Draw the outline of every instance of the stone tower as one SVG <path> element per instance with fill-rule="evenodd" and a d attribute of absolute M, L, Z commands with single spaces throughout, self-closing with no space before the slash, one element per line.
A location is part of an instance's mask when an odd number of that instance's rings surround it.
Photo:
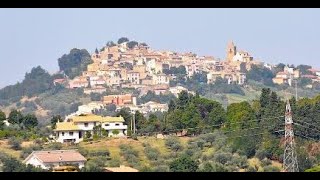
<path fill-rule="evenodd" d="M 237 49 L 236 51 L 236 47 L 233 42 L 234 41 L 230 41 L 227 46 L 227 55 L 226 59 L 227 58 L 226 60 L 229 62 L 231 62 L 233 57 L 236 55 Z"/>

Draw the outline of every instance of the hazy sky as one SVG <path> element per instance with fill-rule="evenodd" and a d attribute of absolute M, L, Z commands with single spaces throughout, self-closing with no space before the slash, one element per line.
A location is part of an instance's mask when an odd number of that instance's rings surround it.
<path fill-rule="evenodd" d="M 318 60 L 320 33 L 320 9 L 0 9 L 0 20 L 1 24 L 0 33 L 0 87 L 21 81 L 27 71 L 39 64 L 50 72 L 58 71 L 57 59 L 67 52 L 72 48 L 85 48 L 91 53 L 96 47 L 101 48 L 107 41 L 112 40 L 116 42 L 118 38 L 124 36 L 130 39 L 149 44 L 152 48 L 162 50 L 191 51 L 201 55 L 212 55 L 219 58 L 225 58 L 225 46 L 229 40 L 233 40 L 239 49 L 249 51 L 254 57 L 270 63 L 282 62 L 292 64 L 309 64 L 319 68 Z"/>

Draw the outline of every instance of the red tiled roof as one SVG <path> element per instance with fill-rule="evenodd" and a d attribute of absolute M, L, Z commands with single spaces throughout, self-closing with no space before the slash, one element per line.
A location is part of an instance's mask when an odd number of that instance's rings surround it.
<path fill-rule="evenodd" d="M 55 150 L 51 151 L 35 151 L 27 157 L 25 161 L 31 157 L 34 156 L 40 160 L 41 161 L 45 163 L 64 162 L 71 162 L 86 161 L 86 157 L 85 159 L 80 153 L 75 150 Z"/>

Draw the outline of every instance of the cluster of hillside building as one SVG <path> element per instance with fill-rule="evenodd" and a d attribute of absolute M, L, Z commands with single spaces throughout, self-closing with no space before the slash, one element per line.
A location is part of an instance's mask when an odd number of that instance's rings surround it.
<path fill-rule="evenodd" d="M 169 51 L 160 51 L 152 50 L 149 46 L 144 43 L 138 44 L 132 48 L 128 48 L 128 41 L 120 44 L 112 46 L 105 46 L 100 52 L 98 51 L 92 54 L 93 63 L 88 65 L 86 70 L 79 76 L 71 80 L 63 79 L 56 79 L 54 83 L 64 83 L 67 87 L 72 89 L 79 88 L 84 88 L 84 93 L 88 94 L 95 93 L 105 93 L 108 87 L 132 88 L 140 90 L 140 96 L 150 91 L 154 92 L 156 95 L 171 93 L 177 97 L 180 92 L 185 91 L 196 94 L 181 86 L 170 87 L 169 82 L 176 79 L 176 74 L 165 74 L 170 68 L 174 67 L 178 68 L 182 66 L 186 69 L 186 77 L 190 77 L 197 73 L 203 72 L 207 74 L 207 84 L 214 83 L 218 77 L 225 79 L 229 84 L 234 83 L 241 85 L 245 84 L 246 80 L 246 72 L 252 68 L 252 65 L 263 66 L 272 70 L 275 66 L 264 63 L 255 59 L 246 51 L 239 51 L 233 42 L 229 42 L 226 49 L 226 59 L 222 61 L 211 56 L 198 56 L 192 52 L 184 53 L 180 53 Z M 103 109 L 107 106 L 113 104 L 116 106 L 116 111 L 125 108 L 129 108 L 132 114 L 138 111 L 144 114 L 159 112 L 164 112 L 168 110 L 168 105 L 151 101 L 144 104 L 137 104 L 137 98 L 130 94 L 104 95 L 100 101 L 79 106 L 77 111 L 67 116 L 65 122 L 57 123 L 56 135 L 58 142 L 78 142 L 83 140 L 84 134 L 88 131 L 92 132 L 94 126 L 99 125 L 108 132 L 108 136 L 126 136 L 127 126 L 123 124 L 124 121 L 122 117 L 103 117 L 92 114 L 97 110 Z M 301 75 L 298 69 L 285 66 L 283 71 L 277 73 L 273 80 L 274 84 L 287 84 L 291 86 L 294 80 L 301 77 L 310 78 L 314 82 L 320 81 L 320 71 L 309 69 L 312 75 Z M 120 133 L 114 134 L 114 130 Z"/>
<path fill-rule="evenodd" d="M 214 83 L 217 76 L 228 80 L 228 83 L 244 84 L 246 80 L 246 75 L 240 70 L 243 68 L 249 70 L 252 64 L 263 64 L 256 60 L 246 51 L 238 51 L 236 46 L 231 41 L 227 47 L 227 57 L 225 61 L 221 61 L 211 56 L 198 56 L 192 52 L 184 53 L 180 53 L 169 51 L 159 51 L 153 50 L 144 43 L 139 44 L 132 48 L 127 47 L 128 41 L 117 45 L 104 47 L 100 52 L 98 51 L 92 54 L 93 63 L 88 65 L 86 70 L 79 76 L 67 82 L 67 88 L 84 88 L 85 94 L 96 93 L 102 93 L 106 91 L 106 87 L 128 87 L 138 89 L 144 92 L 149 90 L 156 91 L 160 91 L 164 92 L 169 90 L 169 84 L 170 80 L 175 80 L 175 74 L 164 74 L 165 70 L 168 70 L 173 67 L 184 67 L 186 71 L 186 77 L 191 77 L 196 73 L 205 72 L 207 75 L 207 83 Z M 58 83 L 63 82 L 62 78 L 54 81 Z"/>

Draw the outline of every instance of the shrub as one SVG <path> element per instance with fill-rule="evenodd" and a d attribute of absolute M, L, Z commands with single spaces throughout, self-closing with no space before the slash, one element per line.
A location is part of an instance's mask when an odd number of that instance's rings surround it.
<path fill-rule="evenodd" d="M 214 159 L 215 161 L 224 165 L 225 164 L 229 161 L 231 161 L 232 157 L 232 154 L 230 153 L 220 152 L 216 152 L 218 153 L 214 154 Z"/>
<path fill-rule="evenodd" d="M 109 150 L 105 149 L 106 150 L 99 150 L 89 151 L 89 156 L 101 156 L 108 157 L 110 154 Z"/>
<path fill-rule="evenodd" d="M 21 154 L 20 153 L 20 158 L 24 159 L 28 156 L 34 151 L 38 151 L 42 149 L 42 147 L 38 145 L 31 145 L 31 146 L 27 148 L 23 148 Z"/>
<path fill-rule="evenodd" d="M 144 150 L 145 154 L 149 160 L 153 161 L 157 161 L 159 157 L 160 153 L 158 150 L 149 146 L 147 146 Z"/>
<path fill-rule="evenodd" d="M 21 140 L 17 139 L 18 138 L 11 137 L 8 142 L 8 143 L 13 150 L 21 150 Z"/>
<path fill-rule="evenodd" d="M 124 156 L 124 157 L 128 163 L 132 166 L 136 167 L 139 166 L 138 151 L 136 150 L 131 146 L 122 144 L 122 145 L 118 146 L 120 147 L 120 155 Z"/>
<path fill-rule="evenodd" d="M 272 164 L 272 161 L 266 158 L 262 160 L 261 159 L 261 163 L 262 167 L 268 166 Z"/>
<path fill-rule="evenodd" d="M 256 167 L 250 166 L 246 169 L 246 172 L 258 172 L 258 169 Z"/>
<path fill-rule="evenodd" d="M 281 170 L 281 169 L 275 166 L 269 165 L 263 168 L 264 170 L 264 172 L 280 172 Z"/>
<path fill-rule="evenodd" d="M 108 166 L 111 167 L 119 167 L 121 164 L 121 162 L 119 158 L 114 158 L 109 161 L 108 162 Z"/>
<path fill-rule="evenodd" d="M 95 141 L 99 139 L 99 136 L 96 134 L 93 135 L 93 140 Z"/>
<path fill-rule="evenodd" d="M 61 150 L 62 148 L 62 143 L 57 142 L 54 142 L 50 143 L 48 147 L 47 148 L 47 149 L 52 150 Z"/>
<path fill-rule="evenodd" d="M 257 149 L 255 156 L 260 160 L 262 160 L 268 156 L 268 155 L 267 151 L 259 149 L 258 151 Z"/>
<path fill-rule="evenodd" d="M 165 165 L 160 165 L 158 166 L 157 166 L 153 168 L 153 172 L 169 172 L 169 166 Z"/>
<path fill-rule="evenodd" d="M 80 170 L 83 172 L 103 172 L 104 162 L 101 161 L 97 159 L 91 159 L 84 165 L 86 166 L 82 169 Z"/>
<path fill-rule="evenodd" d="M 232 159 L 230 163 L 228 164 L 233 165 L 234 165 L 240 168 L 246 168 L 248 167 L 248 163 L 247 158 L 246 156 L 239 156 L 238 154 L 234 154 L 232 157 Z"/>
<path fill-rule="evenodd" d="M 119 130 L 116 129 L 112 131 L 113 136 L 114 135 L 118 135 L 119 134 Z"/>
<path fill-rule="evenodd" d="M 196 172 L 198 168 L 198 166 L 197 162 L 192 159 L 189 156 L 183 155 L 177 159 L 173 160 L 170 164 L 170 171 L 175 172 Z"/>
<path fill-rule="evenodd" d="M 178 151 L 183 149 L 182 145 L 181 144 L 181 143 L 177 137 L 170 137 L 165 140 L 165 145 L 170 149 L 173 151 L 177 152 Z"/>

